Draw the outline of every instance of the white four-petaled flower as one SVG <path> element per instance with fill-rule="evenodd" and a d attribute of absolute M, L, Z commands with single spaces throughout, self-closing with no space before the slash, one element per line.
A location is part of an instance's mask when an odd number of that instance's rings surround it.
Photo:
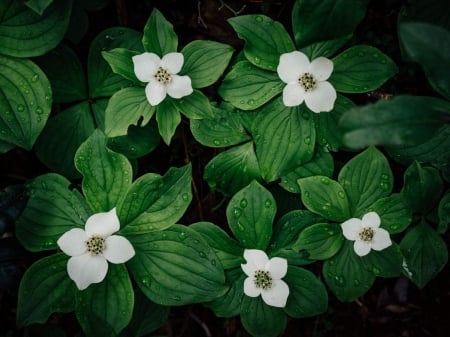
<path fill-rule="evenodd" d="M 94 214 L 87 219 L 84 230 L 80 228 L 75 228 L 70 230 L 65 233 L 58 239 L 57 244 L 64 253 L 70 256 L 67 266 L 68 275 L 76 284 L 79 290 L 85 290 L 90 284 L 102 282 L 108 272 L 108 262 L 116 264 L 124 263 L 132 258 L 135 254 L 134 248 L 128 240 L 122 236 L 112 234 L 120 229 L 120 224 L 116 212 L 116 207 L 110 211 Z"/>
<path fill-rule="evenodd" d="M 153 53 L 145 52 L 141 54 L 133 56 L 132 59 L 134 66 L 134 71 L 137 78 L 141 81 L 147 83 L 145 90 L 147 99 L 151 105 L 156 106 L 165 99 L 166 95 L 178 99 L 185 96 L 190 95 L 193 91 L 191 80 L 189 76 L 185 75 L 184 76 L 176 75 L 181 71 L 184 61 L 183 54 L 174 52 L 166 54 L 161 58 Z"/>
<path fill-rule="evenodd" d="M 269 259 L 267 255 L 264 251 L 255 249 L 244 249 L 244 257 L 247 262 L 246 264 L 241 264 L 241 268 L 248 277 L 244 280 L 244 294 L 250 297 L 256 297 L 261 295 L 264 302 L 270 306 L 279 307 L 285 307 L 289 293 L 289 286 L 281 279 L 287 274 L 287 259 L 276 257 Z"/>
<path fill-rule="evenodd" d="M 392 244 L 390 237 L 389 232 L 382 228 L 380 228 L 381 220 L 379 216 L 376 212 L 370 212 L 364 215 L 362 219 L 352 218 L 341 224 L 344 237 L 349 240 L 354 241 L 354 250 L 357 255 L 364 256 L 368 254 L 371 249 L 378 251 L 380 251 L 388 247 Z"/>
<path fill-rule="evenodd" d="M 331 75 L 333 70 L 333 62 L 325 57 L 319 57 L 310 62 L 307 56 L 301 52 L 297 51 L 281 54 L 277 69 L 277 73 L 281 80 L 287 84 L 284 88 L 282 97 L 284 105 L 289 107 L 301 105 L 304 100 L 306 105 L 313 112 L 318 113 L 323 111 L 327 112 L 332 110 L 337 96 L 335 89 L 327 80 Z"/>

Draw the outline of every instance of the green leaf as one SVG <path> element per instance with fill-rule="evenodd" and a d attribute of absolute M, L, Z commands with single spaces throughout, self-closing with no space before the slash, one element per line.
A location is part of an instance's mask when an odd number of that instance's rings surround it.
<path fill-rule="evenodd" d="M 24 247 L 31 251 L 51 250 L 57 248 L 56 242 L 62 234 L 75 227 L 83 228 L 87 219 L 92 213 L 80 193 L 76 189 L 70 190 L 70 182 L 65 178 L 59 175 L 53 173 L 49 173 L 36 178 L 28 184 L 27 188 L 29 196 L 27 206 L 16 223 L 16 236 Z"/>
<path fill-rule="evenodd" d="M 280 55 L 295 50 L 295 47 L 288 33 L 282 24 L 264 15 L 243 15 L 228 19 L 228 21 L 240 38 L 245 41 L 244 50 L 244 55 L 253 65 L 266 70 L 276 71 L 279 61 Z"/>
<path fill-rule="evenodd" d="M 76 53 L 69 47 L 63 44 L 59 44 L 55 49 L 44 55 L 36 58 L 34 60 L 39 67 L 44 71 L 51 83 L 53 94 L 53 101 L 59 103 L 64 103 L 77 101 L 87 99 L 88 93 L 83 67 Z"/>
<path fill-rule="evenodd" d="M 337 182 L 325 176 L 313 176 L 311 177 L 303 178 L 298 180 L 298 184 L 300 185 L 302 202 L 309 210 L 329 220 L 340 222 L 344 221 L 350 218 L 351 216 L 349 205 L 349 200 L 342 186 Z"/>
<path fill-rule="evenodd" d="M 246 276 L 240 267 L 235 269 L 227 270 L 226 273 L 227 283 L 230 283 L 230 286 L 227 292 L 222 296 L 217 298 L 212 301 L 205 304 L 208 307 L 214 312 L 215 316 L 220 317 L 231 317 L 239 315 L 241 311 L 241 305 L 243 294 L 243 283 Z"/>
<path fill-rule="evenodd" d="M 75 309 L 75 300 L 74 295 L 75 289 L 73 281 L 67 276 L 67 262 L 68 258 L 65 254 L 61 253 L 49 256 L 39 260 L 31 265 L 26 271 L 19 286 L 17 312 L 16 319 L 18 327 L 23 327 L 35 323 L 45 323 L 52 313 L 57 312 L 67 313 Z"/>
<path fill-rule="evenodd" d="M 102 52 L 112 50 L 116 48 L 123 48 L 139 52 L 144 51 L 141 42 L 142 34 L 134 30 L 124 27 L 112 27 L 104 30 L 95 37 L 90 46 L 88 57 L 88 74 L 89 96 L 93 98 L 104 97 L 108 97 L 112 95 L 117 91 L 125 87 L 129 87 L 133 83 L 119 75 L 114 73 L 110 66 L 102 56 Z"/>
<path fill-rule="evenodd" d="M 214 84 L 219 78 L 227 67 L 234 50 L 231 46 L 221 43 L 213 41 L 199 40 L 191 42 L 184 47 L 181 52 L 184 57 L 184 63 L 180 75 L 187 75 L 191 78 L 193 88 L 202 88 Z"/>
<path fill-rule="evenodd" d="M 328 307 L 328 298 L 327 291 L 323 283 L 319 281 L 315 275 L 309 271 L 298 267 L 289 266 L 288 271 L 283 280 L 288 284 L 290 292 L 286 306 L 284 309 L 289 316 L 296 318 L 311 317 L 324 313 Z"/>
<path fill-rule="evenodd" d="M 375 280 L 375 275 L 373 272 L 366 269 L 361 257 L 355 254 L 352 241 L 345 241 L 344 245 L 337 255 L 330 259 L 325 261 L 323 268 L 323 276 L 328 286 L 340 301 L 350 302 L 361 296 L 367 291 L 369 290 Z"/>
<path fill-rule="evenodd" d="M 121 221 L 125 226 L 120 232 L 129 235 L 139 235 L 146 232 L 150 232 L 163 229 L 172 225 L 181 218 L 189 205 L 192 198 L 191 185 L 191 166 L 187 165 L 181 168 L 170 168 L 164 176 L 150 173 L 143 175 L 136 180 L 130 188 L 118 210 L 119 217 Z"/>
<path fill-rule="evenodd" d="M 261 175 L 254 148 L 253 142 L 248 142 L 229 149 L 220 153 L 215 157 L 206 165 L 203 178 L 207 181 L 211 189 L 217 190 L 226 195 L 233 195 L 253 180 L 261 180 Z"/>
<path fill-rule="evenodd" d="M 378 150 L 374 147 L 370 147 L 363 152 L 355 156 L 342 167 L 338 177 L 338 181 L 344 189 L 348 199 L 351 216 L 359 217 L 365 214 L 369 206 L 379 199 L 387 196 L 391 193 L 393 186 L 393 175 L 386 157 Z"/>
<path fill-rule="evenodd" d="M 309 258 L 313 260 L 325 260 L 335 255 L 342 246 L 344 239 L 341 228 L 338 224 L 320 223 L 316 224 L 304 229 L 300 234 L 296 243 L 294 244 L 293 249 L 297 251 L 306 250 L 309 254 Z"/>
<path fill-rule="evenodd" d="M 116 264 L 108 263 L 108 272 L 104 280 L 100 283 L 96 284 L 92 284 L 85 290 L 76 292 L 76 315 L 80 324 L 87 336 L 111 336 L 112 331 L 116 336 L 121 330 L 127 326 L 131 319 L 134 305 L 134 295 L 131 281 L 129 277 L 128 272 L 124 264 Z M 105 328 L 108 333 L 105 335 Z"/>
<path fill-rule="evenodd" d="M 25 2 L 26 7 L 27 6 L 35 12 L 40 15 L 44 15 L 43 14 L 45 10 L 50 4 L 54 2 L 54 0 L 29 0 Z"/>
<path fill-rule="evenodd" d="M 194 90 L 193 93 L 178 100 L 173 101 L 177 107 L 184 115 L 190 119 L 195 119 L 210 118 L 212 115 L 212 110 L 211 105 L 209 100 L 202 92 L 198 90 Z"/>
<path fill-rule="evenodd" d="M 248 331 L 252 336 L 265 337 L 275 337 L 284 331 L 287 323 L 287 317 L 283 309 L 267 305 L 260 296 L 253 298 L 246 296 L 244 296 L 242 300 L 241 311 L 241 322 L 247 332 Z"/>
<path fill-rule="evenodd" d="M 271 182 L 290 172 L 304 163 L 308 162 L 314 156 L 315 136 L 314 122 L 310 112 L 304 104 L 296 107 L 287 107 L 282 103 L 281 99 L 276 99 L 259 111 L 252 126 L 252 133 L 256 146 L 256 152 L 261 170 L 261 174 L 266 181 Z"/>
<path fill-rule="evenodd" d="M 142 39 L 142 43 L 146 52 L 151 52 L 156 54 L 160 57 L 162 57 L 166 54 L 172 52 L 177 52 L 178 38 L 173 29 L 173 25 L 167 21 L 160 11 L 155 8 L 152 12 L 144 28 L 144 34 Z"/>
<path fill-rule="evenodd" d="M 322 57 L 330 58 L 332 56 L 339 50 L 351 39 L 351 35 L 346 35 L 346 36 L 330 40 L 322 41 L 313 43 L 308 45 L 300 50 L 302 52 L 308 56 L 309 60 L 314 60 L 315 58 Z"/>
<path fill-rule="evenodd" d="M 189 227 L 200 233 L 216 254 L 225 270 L 235 268 L 240 268 L 240 265 L 246 261 L 243 258 L 243 248 L 223 230 L 219 227 L 209 222 L 200 222 L 190 225 Z"/>
<path fill-rule="evenodd" d="M 269 244 L 272 234 L 272 225 L 276 211 L 276 205 L 272 194 L 257 182 L 253 181 L 249 185 L 238 192 L 232 197 L 226 210 L 227 219 L 231 230 L 235 236 L 245 248 L 251 248 L 265 250 Z"/>
<path fill-rule="evenodd" d="M 346 50 L 332 59 L 334 66 L 333 72 L 328 81 L 332 84 L 337 91 L 347 93 L 364 93 L 378 88 L 397 73 L 398 69 L 394 62 L 386 55 L 376 48 L 365 45 L 357 45 Z"/>
<path fill-rule="evenodd" d="M 149 104 L 145 94 L 144 88 L 138 87 L 130 87 L 118 91 L 109 99 L 105 114 L 105 132 L 108 137 L 114 137 L 128 134 L 127 133 L 130 125 L 146 125 L 155 113 L 156 107 Z"/>
<path fill-rule="evenodd" d="M 174 225 L 165 230 L 138 235 L 134 235 L 129 238 L 136 252 L 135 257 L 128 262 L 129 269 L 143 293 L 153 301 L 162 305 L 183 305 L 210 301 L 226 292 L 224 272 L 217 257 L 201 235 L 186 226 Z"/>
<path fill-rule="evenodd" d="M 312 0 L 299 0 L 295 2 L 292 12 L 292 22 L 296 43 L 298 47 L 303 47 L 315 42 L 330 40 L 347 35 L 352 33 L 365 15 L 368 0 L 323 0 L 319 2 Z"/>
<path fill-rule="evenodd" d="M 113 72 L 131 81 L 134 85 L 142 86 L 143 84 L 136 76 L 134 70 L 134 66 L 132 58 L 134 56 L 140 54 L 139 52 L 130 50 L 123 48 L 116 48 L 109 51 L 102 51 L 101 53 L 104 59 L 107 61 Z"/>
<path fill-rule="evenodd" d="M 75 156 L 75 166 L 83 176 L 82 187 L 86 199 L 94 212 L 104 212 L 118 206 L 122 201 L 131 184 L 132 174 L 132 168 L 127 158 L 122 155 L 109 150 L 106 146 L 107 142 L 106 138 L 98 128 L 79 148 Z"/>
<path fill-rule="evenodd" d="M 18 57 L 29 57 L 42 55 L 54 48 L 62 39 L 68 27 L 72 5 L 72 1 L 56 1 L 46 9 L 42 16 L 28 8 L 21 2 L 13 0 L 4 0 L 0 8 L 0 54 Z"/>
<path fill-rule="evenodd" d="M 10 143 L 0 140 L 0 154 L 6 153 L 16 147 L 15 146 L 15 145 L 11 143 Z"/>
<path fill-rule="evenodd" d="M 381 227 L 386 229 L 389 233 L 393 234 L 402 232 L 411 222 L 411 210 L 405 202 L 404 198 L 402 194 L 398 193 L 384 198 L 379 199 L 373 204 L 368 208 L 368 211 L 374 211 L 380 216 L 381 220 Z"/>
<path fill-rule="evenodd" d="M 450 223 L 450 192 L 448 191 L 447 191 L 440 201 L 438 208 L 439 223 L 438 228 L 438 233 L 442 234 L 446 232 Z"/>
<path fill-rule="evenodd" d="M 402 191 L 403 196 L 407 204 L 410 206 L 414 213 L 422 215 L 427 215 L 432 209 L 438 205 L 443 191 L 443 183 L 438 171 L 438 170 L 432 167 L 422 167 L 419 162 L 415 161 L 406 169 L 404 176 L 404 185 Z"/>
<path fill-rule="evenodd" d="M 402 23 L 406 21 L 425 22 L 431 23 L 435 25 L 438 25 L 450 30 L 450 8 L 447 6 L 443 6 L 442 0 L 414 0 L 409 3 L 404 5 L 401 9 L 399 15 L 399 21 Z"/>
<path fill-rule="evenodd" d="M 375 276 L 380 277 L 400 277 L 403 261 L 403 256 L 400 250 L 400 247 L 395 243 L 387 248 L 380 251 L 371 250 L 369 254 L 361 258 L 364 264 L 365 263 L 368 270 L 374 273 Z"/>
<path fill-rule="evenodd" d="M 397 96 L 389 100 L 379 101 L 375 103 L 353 108 L 344 113 L 339 121 L 339 128 L 342 133 L 342 139 L 344 144 L 349 148 L 358 149 L 371 145 L 404 145 L 408 146 L 418 144 L 431 138 L 444 123 L 446 116 L 450 111 L 450 105 L 443 100 L 431 97 L 421 96 Z"/>
<path fill-rule="evenodd" d="M 13 58 L 0 55 L 0 140 L 16 145 L 28 150 L 32 148 L 36 139 L 44 127 L 51 110 L 52 96 L 50 84 L 44 72 L 30 60 Z"/>
<path fill-rule="evenodd" d="M 63 175 L 69 178 L 78 178 L 80 175 L 75 167 L 73 159 L 78 148 L 93 132 L 95 128 L 94 121 L 91 115 L 90 107 L 88 102 L 82 102 L 63 111 L 48 121 L 42 133 L 35 144 L 35 148 L 36 154 L 42 162 L 54 171 Z"/>
<path fill-rule="evenodd" d="M 410 22 L 408 23 L 401 23 L 398 27 L 398 31 L 401 44 L 408 56 L 409 60 L 417 62 L 422 66 L 427 77 L 432 87 L 439 93 L 450 101 L 450 77 L 449 73 L 442 70 L 450 68 L 450 61 L 448 57 L 450 53 L 450 32 L 446 29 L 432 24 L 420 22 Z"/>
<path fill-rule="evenodd" d="M 400 244 L 401 249 L 405 259 L 405 270 L 407 275 L 418 287 L 422 288 L 442 270 L 448 261 L 448 251 L 444 240 L 432 228 L 423 222 L 406 234 Z"/>
<path fill-rule="evenodd" d="M 177 127 L 181 122 L 181 116 L 178 108 L 174 101 L 167 97 L 156 107 L 156 118 L 158 125 L 159 132 L 167 146 L 169 145 Z"/>

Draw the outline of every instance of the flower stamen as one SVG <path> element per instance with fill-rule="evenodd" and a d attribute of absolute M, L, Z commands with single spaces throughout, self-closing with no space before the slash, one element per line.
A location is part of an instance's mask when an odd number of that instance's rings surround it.
<path fill-rule="evenodd" d="M 99 236 L 93 236 L 87 240 L 86 243 L 87 249 L 90 255 L 93 256 L 97 255 L 102 254 L 106 247 L 105 239 Z"/>
<path fill-rule="evenodd" d="M 374 230 L 373 229 L 369 227 L 365 227 L 358 235 L 359 235 L 360 240 L 367 242 L 371 242 L 373 238 L 374 234 Z"/>
<path fill-rule="evenodd" d="M 273 279 L 268 271 L 260 270 L 256 270 L 254 273 L 254 284 L 256 288 L 260 288 L 264 290 L 267 290 L 271 288 L 273 283 Z"/>
<path fill-rule="evenodd" d="M 154 78 L 159 82 L 162 84 L 167 84 L 171 82 L 172 81 L 172 77 L 170 73 L 165 69 L 161 67 L 159 67 L 154 75 Z"/>
<path fill-rule="evenodd" d="M 311 91 L 316 88 L 317 84 L 317 82 L 313 74 L 309 73 L 304 73 L 300 75 L 298 81 L 301 87 L 307 92 Z"/>

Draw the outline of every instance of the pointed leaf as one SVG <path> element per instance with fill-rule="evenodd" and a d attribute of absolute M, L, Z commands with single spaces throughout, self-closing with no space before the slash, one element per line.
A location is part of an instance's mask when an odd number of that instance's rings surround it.
<path fill-rule="evenodd" d="M 392 234 L 399 233 L 406 229 L 406 228 L 411 222 L 412 218 L 411 211 L 410 207 L 406 204 L 405 200 L 402 194 L 398 193 L 387 197 L 379 199 L 372 205 L 370 207 L 367 211 L 375 211 L 380 216 L 381 220 L 381 227 L 385 229 Z"/>
<path fill-rule="evenodd" d="M 145 51 L 154 53 L 161 57 L 168 53 L 173 52 L 177 52 L 178 38 L 173 29 L 173 25 L 167 21 L 160 11 L 155 8 L 152 12 L 144 28 L 144 33 L 142 41 Z"/>
<path fill-rule="evenodd" d="M 178 108 L 174 102 L 170 98 L 166 97 L 156 108 L 156 118 L 158 125 L 159 132 L 163 139 L 166 144 L 169 145 L 178 125 L 181 123 L 181 116 Z"/>
<path fill-rule="evenodd" d="M 193 93 L 178 100 L 173 100 L 179 111 L 180 111 L 187 117 L 190 119 L 197 119 L 208 118 L 212 117 L 212 110 L 211 105 L 209 100 L 202 92 L 198 90 L 194 90 Z"/>
<path fill-rule="evenodd" d="M 395 243 L 387 248 L 380 251 L 371 250 L 371 252 L 367 255 L 361 258 L 366 265 L 366 268 L 374 273 L 378 277 L 400 277 L 403 261 L 403 256 L 400 250 L 400 247 Z"/>
<path fill-rule="evenodd" d="M 134 66 L 133 62 L 132 57 L 140 54 L 139 52 L 130 50 L 123 48 L 115 48 L 108 51 L 102 51 L 101 53 L 104 59 L 107 61 L 113 72 L 131 81 L 134 85 L 142 86 L 143 84 L 136 76 L 134 70 Z"/>
<path fill-rule="evenodd" d="M 303 230 L 300 234 L 297 241 L 293 246 L 293 249 L 297 251 L 306 250 L 309 254 L 309 258 L 313 260 L 325 260 L 335 255 L 342 246 L 344 239 L 340 225 L 325 223 L 318 223 Z"/>

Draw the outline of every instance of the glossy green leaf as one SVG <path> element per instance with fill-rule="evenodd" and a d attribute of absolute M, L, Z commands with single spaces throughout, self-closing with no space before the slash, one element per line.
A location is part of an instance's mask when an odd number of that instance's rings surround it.
<path fill-rule="evenodd" d="M 134 66 L 133 62 L 132 57 L 139 54 L 139 52 L 130 50 L 123 48 L 117 48 L 107 51 L 102 51 L 101 53 L 103 57 L 108 63 L 111 68 L 113 72 L 133 82 L 133 84 L 142 86 L 143 84 L 136 76 L 134 70 Z"/>
<path fill-rule="evenodd" d="M 131 319 L 134 303 L 134 296 L 132 284 L 126 268 L 124 264 L 116 264 L 108 263 L 108 272 L 104 280 L 100 283 L 96 284 L 92 284 L 85 290 L 76 292 L 76 308 L 75 312 L 79 323 L 87 336 L 110 336 L 112 332 L 116 335 L 127 326 Z"/>
<path fill-rule="evenodd" d="M 384 198 L 379 199 L 373 204 L 369 207 L 368 211 L 374 211 L 380 216 L 381 220 L 381 227 L 385 229 L 392 234 L 399 233 L 406 229 L 406 227 L 410 224 L 412 219 L 411 210 L 409 206 L 405 202 L 403 195 L 399 193 L 396 193 Z"/>
<path fill-rule="evenodd" d="M 226 210 L 226 214 L 229 226 L 235 237 L 239 240 L 243 247 L 265 250 L 269 244 L 272 234 L 272 225 L 276 211 L 276 205 L 272 194 L 257 182 L 254 181 L 238 192 L 231 198 Z"/>
<path fill-rule="evenodd" d="M 178 42 L 178 38 L 173 29 L 173 25 L 167 21 L 160 11 L 154 8 L 144 28 L 144 34 L 142 39 L 142 43 L 144 47 L 145 51 L 154 53 L 161 57 L 168 53 L 173 52 L 177 52 Z"/>
<path fill-rule="evenodd" d="M 18 220 L 16 226 L 16 236 L 24 247 L 30 251 L 53 250 L 57 248 L 56 242 L 62 234 L 75 227 L 83 228 L 87 219 L 92 213 L 80 193 L 75 189 L 69 189 L 70 183 L 67 179 L 54 173 L 49 173 L 38 177 L 31 181 L 27 187 L 29 198 L 27 206 Z"/>
<path fill-rule="evenodd" d="M 228 21 L 240 38 L 245 41 L 244 49 L 244 53 L 246 57 L 253 65 L 266 70 L 276 71 L 279 61 L 280 55 L 295 50 L 295 47 L 288 33 L 282 24 L 264 15 L 243 15 L 228 19 Z"/>
<path fill-rule="evenodd" d="M 210 302 L 206 303 L 206 306 L 212 310 L 217 317 L 231 317 L 239 315 L 241 311 L 241 305 L 243 294 L 243 283 L 246 276 L 240 267 L 233 269 L 225 271 L 227 282 L 231 283 L 229 288 L 227 292 L 222 296 L 217 298 Z"/>
<path fill-rule="evenodd" d="M 191 119 L 195 119 L 210 118 L 212 115 L 212 110 L 210 102 L 208 98 L 201 91 L 194 89 L 193 93 L 178 100 L 173 101 L 177 107 L 187 118 Z"/>
<path fill-rule="evenodd" d="M 362 256 L 363 263 L 365 263 L 368 270 L 374 273 L 375 276 L 380 277 L 400 277 L 403 261 L 403 256 L 400 250 L 400 247 L 395 243 L 387 248 L 380 251 L 371 250 L 369 254 L 363 257 Z"/>
<path fill-rule="evenodd" d="M 229 45 L 213 41 L 201 40 L 196 40 L 187 44 L 181 51 L 184 57 L 184 63 L 180 75 L 187 75 L 191 78 L 193 88 L 202 88 L 214 84 L 224 72 L 230 60 L 234 50 Z"/>
<path fill-rule="evenodd" d="M 54 48 L 63 38 L 69 23 L 72 4 L 72 0 L 65 1 L 61 0 L 56 1 L 46 9 L 42 16 L 38 14 L 21 2 L 13 0 L 3 0 L 0 6 L 0 54 L 18 57 L 29 57 L 42 55 Z"/>
<path fill-rule="evenodd" d="M 256 148 L 256 152 L 260 166 L 262 175 L 266 181 L 271 182 L 290 172 L 304 163 L 308 162 L 314 156 L 315 136 L 314 122 L 310 111 L 303 105 L 295 107 L 287 107 L 282 103 L 281 99 L 276 99 L 259 111 L 257 116 L 254 121 L 252 128 L 252 134 L 255 141 Z"/>
<path fill-rule="evenodd" d="M 419 162 L 415 161 L 406 169 L 404 176 L 404 185 L 402 191 L 403 196 L 407 204 L 410 206 L 414 213 L 422 215 L 427 215 L 432 209 L 438 205 L 443 191 L 443 183 L 438 171 L 438 170 L 432 167 L 422 167 Z"/>
<path fill-rule="evenodd" d="M 220 153 L 215 157 L 205 166 L 204 177 L 211 189 L 215 189 L 225 194 L 230 196 L 234 194 L 253 180 L 257 180 L 261 179 L 261 175 L 253 144 L 251 141 L 229 149 Z"/>
<path fill-rule="evenodd" d="M 342 134 L 343 143 L 349 148 L 358 149 L 371 145 L 412 145 L 421 143 L 431 138 L 440 127 L 442 127 L 446 117 L 450 112 L 450 105 L 446 102 L 437 98 L 422 96 L 396 96 L 390 100 L 386 100 L 364 106 L 352 108 L 343 114 L 339 121 L 339 128 Z"/>
<path fill-rule="evenodd" d="M 293 247 L 295 251 L 306 250 L 309 254 L 309 258 L 313 260 L 325 260 L 335 255 L 342 246 L 344 239 L 341 228 L 338 224 L 318 223 L 307 228 L 302 231 Z"/>
<path fill-rule="evenodd" d="M 375 280 L 375 273 L 366 269 L 361 258 L 353 251 L 353 242 L 347 240 L 340 251 L 332 258 L 324 262 L 323 269 L 323 275 L 326 283 L 331 290 L 340 301 L 350 302 L 361 296 L 367 291 L 369 290 Z"/>
<path fill-rule="evenodd" d="M 378 88 L 397 73 L 398 69 L 394 62 L 386 55 L 376 48 L 365 45 L 357 45 L 346 50 L 332 59 L 334 66 L 333 72 L 328 81 L 332 84 L 337 91 L 347 93 L 364 93 Z"/>
<path fill-rule="evenodd" d="M 30 266 L 26 271 L 19 286 L 17 311 L 16 319 L 18 327 L 21 327 L 35 323 L 45 323 L 52 313 L 57 312 L 67 313 L 74 310 L 75 304 L 75 289 L 73 281 L 67 276 L 67 263 L 68 257 L 64 254 L 60 253 L 49 256 L 39 260 Z"/>
<path fill-rule="evenodd" d="M 72 106 L 58 114 L 49 120 L 40 136 L 37 140 L 35 146 L 36 154 L 41 161 L 55 172 L 63 175 L 69 178 L 78 178 L 80 174 L 75 167 L 73 158 L 79 146 L 91 135 L 95 128 L 94 121 L 91 115 L 90 106 L 88 102 L 82 102 L 82 103 Z"/>
<path fill-rule="evenodd" d="M 448 190 L 445 195 L 442 198 L 439 204 L 438 209 L 439 224 L 438 225 L 438 233 L 442 234 L 446 232 L 450 223 L 450 193 Z"/>
<path fill-rule="evenodd" d="M 200 233 L 212 248 L 219 259 L 224 269 L 240 268 L 240 265 L 246 261 L 243 258 L 243 247 L 238 244 L 238 242 L 233 239 L 221 228 L 209 222 L 200 222 L 190 225 L 189 227 Z"/>
<path fill-rule="evenodd" d="M 442 270 L 448 261 L 448 250 L 444 241 L 430 226 L 423 222 L 406 234 L 400 244 L 401 249 L 405 259 L 405 266 L 404 264 L 405 273 L 418 287 L 422 288 Z"/>
<path fill-rule="evenodd" d="M 285 85 L 279 78 L 276 73 L 255 67 L 248 61 L 240 61 L 234 65 L 230 72 L 225 76 L 218 91 L 222 98 L 238 108 L 244 110 L 253 110 L 261 106 L 280 93 L 281 93 Z"/>
<path fill-rule="evenodd" d="M 52 96 L 50 84 L 44 72 L 35 64 L 31 60 L 13 58 L 0 55 L 0 140 L 19 146 L 28 150 L 31 149 L 36 139 L 44 127 L 51 110 Z"/>
<path fill-rule="evenodd" d="M 181 168 L 170 168 L 164 176 L 152 173 L 148 173 L 138 178 L 129 189 L 118 211 L 119 217 L 125 227 L 120 232 L 129 235 L 139 235 L 143 233 L 162 229 L 170 226 L 180 219 L 186 210 L 192 198 L 191 185 L 191 166 L 187 165 Z"/>
<path fill-rule="evenodd" d="M 318 57 L 323 57 L 330 58 L 346 44 L 350 39 L 352 35 L 346 35 L 346 36 L 330 40 L 322 41 L 313 43 L 308 45 L 300 50 L 302 52 L 308 56 L 309 60 L 313 60 Z"/>
<path fill-rule="evenodd" d="M 130 240 L 136 252 L 135 257 L 127 263 L 130 270 L 143 293 L 153 301 L 162 305 L 182 305 L 210 301 L 223 294 L 226 290 L 224 273 L 221 265 L 213 251 L 199 233 L 185 226 L 174 225 L 165 230 L 131 236 Z"/>
<path fill-rule="evenodd" d="M 386 157 L 378 150 L 373 147 L 371 147 L 354 157 L 343 166 L 339 174 L 338 180 L 342 187 L 343 187 L 348 198 L 350 213 L 353 216 L 360 217 L 365 214 L 369 206 L 379 199 L 387 196 L 391 193 L 393 186 L 393 175 Z"/>
<path fill-rule="evenodd" d="M 53 0 L 29 0 L 25 2 L 26 7 L 27 6 L 35 12 L 40 15 L 42 15 L 47 7 L 50 5 L 55 1 Z"/>
<path fill-rule="evenodd" d="M 298 180 L 298 184 L 300 185 L 302 202 L 309 210 L 329 220 L 340 222 L 347 220 L 351 217 L 349 201 L 349 198 L 346 194 L 343 187 L 337 182 L 325 176 L 313 176 L 311 177 L 303 178 Z"/>
<path fill-rule="evenodd" d="M 291 317 L 297 318 L 312 317 L 324 313 L 328 307 L 328 298 L 327 291 L 323 283 L 319 281 L 313 273 L 305 269 L 291 266 L 289 265 L 287 275 L 282 279 L 288 284 L 290 292 L 287 303 L 284 309 L 287 314 Z"/>
<path fill-rule="evenodd" d="M 303 47 L 315 42 L 330 40 L 353 33 L 360 21 L 364 18 L 368 1 L 366 0 L 323 0 L 319 2 L 312 0 L 299 0 L 295 2 L 292 12 L 292 22 L 294 33 L 296 43 L 298 47 Z"/>
<path fill-rule="evenodd" d="M 275 337 L 284 331 L 287 323 L 287 317 L 283 309 L 267 305 L 262 299 L 261 296 L 255 298 L 244 296 L 242 300 L 241 311 L 241 322 L 244 327 L 252 336 L 265 337 Z"/>
<path fill-rule="evenodd" d="M 98 128 L 79 148 L 75 156 L 75 165 L 79 172 L 83 175 L 82 188 L 86 199 L 94 212 L 106 212 L 118 206 L 124 198 L 126 193 L 131 185 L 132 173 L 131 165 L 125 156 L 114 152 L 110 150 L 106 147 L 107 141 L 106 137 Z"/>
<path fill-rule="evenodd" d="M 108 137 L 114 137 L 128 134 L 127 133 L 130 125 L 146 125 L 155 113 L 156 107 L 149 104 L 145 94 L 144 88 L 138 87 L 129 87 L 116 92 L 110 99 L 105 111 L 105 132 Z"/>
<path fill-rule="evenodd" d="M 166 144 L 169 145 L 178 125 L 181 123 L 181 116 L 178 108 L 171 98 L 166 97 L 157 107 L 156 114 L 156 118 L 158 125 L 159 132 L 163 139 Z"/>

